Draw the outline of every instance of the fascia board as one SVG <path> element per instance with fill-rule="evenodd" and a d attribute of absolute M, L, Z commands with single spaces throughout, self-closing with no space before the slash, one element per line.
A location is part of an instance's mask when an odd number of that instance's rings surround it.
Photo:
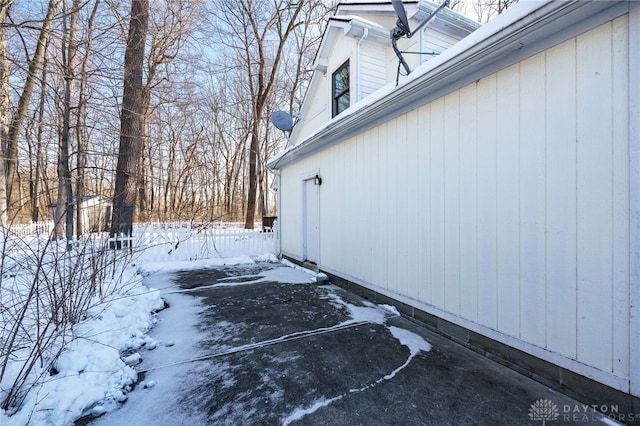
<path fill-rule="evenodd" d="M 386 1 L 366 2 L 368 1 L 346 3 L 342 1 L 339 5 L 335 15 L 352 14 L 356 14 L 363 11 L 377 13 L 387 14 L 392 16 L 396 16 L 392 4 L 392 0 L 384 0 Z M 404 1 L 405 7 L 410 7 L 418 3 L 421 0 L 412 0 L 408 1 Z"/>
<path fill-rule="evenodd" d="M 617 16 L 628 10 L 629 2 L 573 1 L 546 0 L 542 1 L 523 1 L 438 56 L 419 67 L 395 88 L 387 85 L 333 119 L 315 133 L 297 145 L 277 155 L 268 163 L 270 168 L 281 168 L 344 140 L 350 136 L 392 119 L 416 107 L 440 96 L 493 71 L 491 64 L 497 64 L 506 67 L 508 62 L 523 59 L 534 50 L 543 50 L 545 41 L 555 34 L 569 31 L 574 25 L 588 25 L 589 18 L 611 8 L 610 16 Z M 379 97 L 371 102 L 370 97 Z"/>
<path fill-rule="evenodd" d="M 447 8 L 444 8 L 432 19 L 429 25 L 442 31 L 455 35 L 459 35 L 463 37 L 476 30 L 482 25 L 466 17 Z M 434 12 L 440 5 L 430 2 L 421 1 L 418 5 L 417 9 L 411 19 L 421 22 Z"/>
<path fill-rule="evenodd" d="M 350 37 L 359 38 L 363 37 L 366 33 L 366 37 L 369 41 L 373 41 L 382 44 L 388 44 L 390 41 L 390 32 L 380 25 L 373 23 L 355 17 L 350 21 L 350 25 L 345 30 L 345 35 Z"/>
<path fill-rule="evenodd" d="M 329 21 L 317 53 L 315 62 L 318 63 L 322 60 L 327 58 L 331 54 L 332 48 L 336 38 L 340 31 L 344 31 L 348 28 L 349 24 L 349 20 L 331 18 Z"/>

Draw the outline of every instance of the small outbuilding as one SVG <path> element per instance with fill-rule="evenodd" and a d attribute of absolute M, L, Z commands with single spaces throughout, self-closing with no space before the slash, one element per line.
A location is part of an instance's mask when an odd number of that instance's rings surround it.
<path fill-rule="evenodd" d="M 81 211 L 82 233 L 91 232 L 104 232 L 109 230 L 112 212 L 112 201 L 108 198 L 98 195 L 82 196 Z M 56 213 L 57 203 L 53 203 L 48 206 L 50 220 L 57 221 Z M 73 197 L 74 230 L 78 230 L 77 215 L 77 198 Z"/>

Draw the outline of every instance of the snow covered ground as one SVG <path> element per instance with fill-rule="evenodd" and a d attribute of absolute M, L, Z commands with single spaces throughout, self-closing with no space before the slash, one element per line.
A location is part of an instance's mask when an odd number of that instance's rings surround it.
<path fill-rule="evenodd" d="M 172 345 L 176 342 L 156 342 L 146 333 L 156 324 L 156 313 L 164 308 L 161 288 L 149 288 L 143 284 L 143 274 L 235 264 L 252 263 L 256 260 L 277 260 L 273 254 L 251 257 L 245 255 L 232 258 L 216 258 L 193 261 L 156 263 L 147 261 L 135 265 L 133 261 L 148 260 L 148 256 L 113 258 L 112 277 L 102 276 L 107 282 L 100 283 L 102 288 L 109 290 L 106 299 L 95 298 L 85 301 L 90 307 L 82 321 L 74 325 L 49 323 L 57 329 L 52 331 L 43 330 L 35 319 L 39 315 L 37 311 L 52 308 L 38 303 L 30 303 L 23 319 L 18 321 L 20 309 L 16 307 L 27 298 L 35 298 L 29 293 L 61 281 L 52 278 L 62 270 L 71 271 L 70 280 L 85 281 L 93 271 L 75 270 L 68 256 L 42 246 L 42 241 L 20 240 L 20 250 L 5 249 L 3 256 L 3 274 L 0 289 L 3 309 L 0 316 L 0 330 L 3 344 L 1 360 L 2 380 L 0 384 L 0 402 L 5 400 L 17 378 L 24 374 L 25 364 L 31 368 L 21 389 L 30 390 L 17 395 L 19 409 L 0 410 L 0 424 L 4 426 L 33 425 L 69 425 L 82 416 L 102 414 L 119 406 L 139 378 L 134 368 L 141 360 L 139 352 L 142 348 L 151 349 L 160 344 Z M 33 343 L 36 334 L 51 339 L 44 350 Z M 23 330 L 15 331 L 17 338 L 12 340 L 10 336 L 16 329 L 16 325 Z M 92 262 L 91 253 L 85 253 L 85 261 Z M 36 350 L 41 350 L 42 357 L 34 356 Z M 36 360 L 30 367 L 28 360 Z M 162 279 L 157 282 L 162 288 Z"/>
<path fill-rule="evenodd" d="M 4 426 L 33 425 L 70 425 L 83 416 L 97 416 L 120 407 L 118 412 L 98 419 L 98 425 L 118 425 L 125 421 L 131 424 L 147 424 L 151 421 L 166 424 L 203 423 L 206 419 L 199 419 L 200 414 L 189 410 L 165 412 L 157 408 L 171 406 L 172 398 L 184 386 L 189 370 L 195 367 L 188 362 L 204 355 L 190 342 L 199 341 L 197 336 L 185 334 L 185 329 L 197 334 L 198 314 L 202 309 L 194 299 L 176 288 L 173 275 L 176 271 L 195 270 L 214 266 L 251 265 L 257 261 L 280 262 L 272 253 L 259 256 L 210 259 L 186 262 L 129 264 L 122 267 L 122 275 L 118 281 L 122 291 L 116 291 L 108 302 L 91 307 L 85 319 L 70 330 L 64 349 L 53 363 L 53 370 L 46 370 L 46 363 L 35 368 L 28 384 L 32 388 L 16 412 L 0 411 L 0 424 Z M 284 265 L 263 272 L 259 278 L 230 286 L 270 282 L 307 283 L 316 281 L 316 274 L 284 261 Z M 385 316 L 398 314 L 393 307 L 355 306 L 347 304 L 336 295 L 331 295 L 332 303 L 347 308 L 352 318 L 348 322 L 334 327 L 346 327 L 364 322 L 383 323 Z M 429 351 L 429 344 L 406 330 L 393 328 L 392 334 L 411 350 L 405 365 L 421 350 Z M 337 395 L 313 405 L 296 409 L 283 421 L 288 424 L 340 399 L 345 395 Z M 18 357 L 9 361 L 0 390 L 0 396 L 3 400 L 23 364 Z M 153 398 L 145 398 L 147 390 L 153 389 L 160 381 L 164 391 L 155 393 Z M 157 326 L 155 336 L 172 336 L 160 341 L 150 337 L 149 331 Z M 172 307 L 161 313 L 163 321 L 158 323 L 156 314 L 164 308 L 165 300 Z M 388 380 L 404 367 L 403 365 L 380 380 Z M 287 338 L 296 336 L 283 336 L 273 339 L 275 343 Z M 145 373 L 153 372 L 152 379 L 147 379 Z M 352 394 L 364 389 L 351 389 Z M 155 350 L 162 347 L 172 350 Z"/>

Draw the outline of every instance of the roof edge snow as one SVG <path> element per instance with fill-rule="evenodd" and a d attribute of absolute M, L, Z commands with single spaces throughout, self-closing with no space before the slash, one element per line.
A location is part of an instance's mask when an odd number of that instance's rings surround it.
<path fill-rule="evenodd" d="M 351 135 L 367 130 L 483 77 L 497 71 L 625 13 L 629 11 L 629 2 L 530 0 L 523 0 L 445 51 L 440 55 L 421 65 L 406 77 L 401 79 L 397 87 L 391 82 L 341 113 L 298 144 L 277 154 L 268 161 L 268 168 L 279 169 L 342 141 Z"/>

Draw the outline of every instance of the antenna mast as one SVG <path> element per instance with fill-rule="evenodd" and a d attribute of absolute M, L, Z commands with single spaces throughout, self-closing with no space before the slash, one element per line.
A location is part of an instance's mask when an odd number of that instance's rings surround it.
<path fill-rule="evenodd" d="M 407 75 L 411 73 L 411 69 L 410 69 L 397 45 L 397 41 L 401 38 L 405 36 L 409 39 L 415 34 L 419 32 L 423 27 L 445 7 L 449 5 L 449 0 L 445 0 L 439 7 L 424 20 L 423 20 L 413 32 L 411 31 L 405 9 L 402 0 L 392 0 L 392 4 L 398 17 L 395 28 L 391 31 L 392 45 L 394 51 L 399 61 L 396 83 L 397 85 L 401 66 L 403 67 Z"/>

